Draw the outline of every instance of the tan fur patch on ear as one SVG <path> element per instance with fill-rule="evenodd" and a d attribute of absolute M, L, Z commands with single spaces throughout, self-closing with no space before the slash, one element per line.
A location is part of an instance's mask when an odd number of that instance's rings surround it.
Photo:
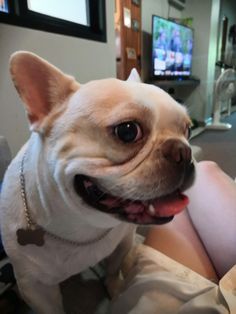
<path fill-rule="evenodd" d="M 26 108 L 31 126 L 31 130 L 37 131 L 42 129 L 44 120 L 47 116 L 54 108 L 59 106 L 74 92 L 79 88 L 79 83 L 76 82 L 74 78 L 65 74 L 45 60 L 32 53 L 22 51 L 13 54 L 10 60 L 10 70 L 14 84 Z"/>
<path fill-rule="evenodd" d="M 40 125 L 38 129 L 39 133 L 44 134 L 44 136 L 48 137 L 57 118 L 58 119 L 65 111 L 68 105 L 65 103 L 53 109 L 44 119 Z"/>
<path fill-rule="evenodd" d="M 48 92 L 51 104 L 59 103 L 63 103 L 71 94 L 78 90 L 80 85 L 75 80 L 72 76 L 66 75 L 65 74 L 65 78 L 67 78 L 67 80 L 65 79 L 62 85 L 60 81 L 57 81 L 57 77 L 56 79 L 50 79 L 48 83 Z M 58 87 L 60 87 L 60 97 L 58 100 Z"/>

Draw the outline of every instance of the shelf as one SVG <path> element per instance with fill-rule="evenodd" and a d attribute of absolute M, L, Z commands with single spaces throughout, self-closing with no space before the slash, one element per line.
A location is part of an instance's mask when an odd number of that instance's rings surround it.
<path fill-rule="evenodd" d="M 200 84 L 200 80 L 198 79 L 193 79 L 189 78 L 191 79 L 177 80 L 151 80 L 147 82 L 147 83 L 155 85 L 162 87 L 172 87 L 183 86 L 196 87 Z"/>
<path fill-rule="evenodd" d="M 188 79 L 165 80 L 154 80 L 154 79 L 147 82 L 149 84 L 155 85 L 155 86 L 159 87 L 164 90 L 168 93 L 174 98 L 178 101 L 182 103 L 185 103 L 188 98 L 193 92 L 200 84 L 200 80 L 198 78 L 192 77 Z"/>

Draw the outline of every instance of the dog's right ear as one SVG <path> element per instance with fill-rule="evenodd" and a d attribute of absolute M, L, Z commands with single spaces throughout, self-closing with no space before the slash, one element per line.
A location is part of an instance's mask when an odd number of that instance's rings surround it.
<path fill-rule="evenodd" d="M 74 92 L 80 87 L 73 77 L 66 75 L 57 68 L 52 65 L 45 60 L 30 52 L 19 51 L 12 55 L 10 61 L 10 70 L 12 79 L 19 94 L 25 105 L 31 127 L 31 130 L 40 132 L 42 123 L 44 119 L 55 106 L 59 106 Z"/>

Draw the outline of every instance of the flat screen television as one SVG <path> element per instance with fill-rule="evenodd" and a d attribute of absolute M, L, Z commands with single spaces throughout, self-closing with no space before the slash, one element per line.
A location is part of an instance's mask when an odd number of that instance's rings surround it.
<path fill-rule="evenodd" d="M 152 18 L 152 77 L 158 79 L 169 79 L 188 78 L 191 74 L 192 60 L 193 38 L 193 29 L 176 23 L 170 20 L 165 19 L 155 15 L 153 15 Z"/>

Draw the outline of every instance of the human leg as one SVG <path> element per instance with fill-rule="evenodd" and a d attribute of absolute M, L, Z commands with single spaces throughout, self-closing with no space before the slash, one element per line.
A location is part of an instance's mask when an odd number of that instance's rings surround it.
<path fill-rule="evenodd" d="M 206 161 L 197 164 L 197 174 L 195 184 L 186 193 L 190 199 L 190 203 L 188 207 L 188 213 L 185 211 L 176 216 L 172 222 L 166 225 L 154 227 L 149 232 L 145 243 L 153 247 L 186 266 L 208 278 L 216 280 L 216 273 L 221 278 L 236 262 L 236 186 L 235 182 L 222 171 L 214 162 Z"/>
<path fill-rule="evenodd" d="M 208 162 L 204 161 L 197 164 L 197 174 L 196 181 L 192 188 L 187 191 L 190 201 L 188 209 L 192 222 L 199 235 L 218 274 L 221 278 L 236 262 L 236 183 L 228 176 L 213 162 Z"/>
<path fill-rule="evenodd" d="M 205 277 L 216 282 L 219 281 L 211 262 L 200 239 L 197 234 L 192 224 L 187 211 L 185 211 L 177 215 L 176 215 L 173 221 L 165 225 L 162 225 L 151 228 L 146 237 L 145 244 L 154 248 L 180 263 L 186 266 Z"/>

